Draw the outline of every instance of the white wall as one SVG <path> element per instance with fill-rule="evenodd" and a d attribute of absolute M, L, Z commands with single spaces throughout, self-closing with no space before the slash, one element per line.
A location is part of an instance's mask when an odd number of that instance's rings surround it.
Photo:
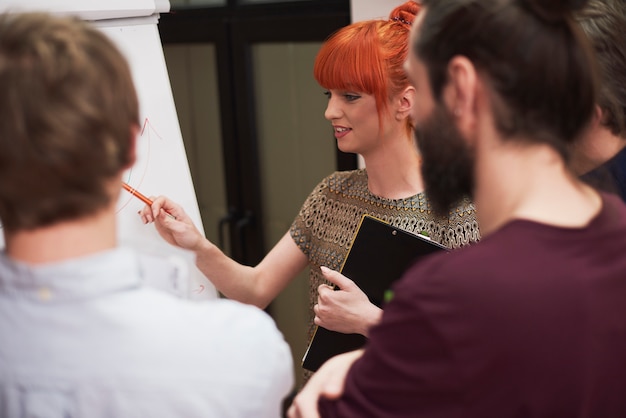
<path fill-rule="evenodd" d="M 351 14 L 351 18 L 352 22 L 370 19 L 386 19 L 393 8 L 394 8 L 405 2 L 405 0 L 350 0 Z M 365 164 L 363 158 L 358 154 L 358 166 L 362 168 Z"/>
<path fill-rule="evenodd" d="M 85 20 L 97 20 L 149 16 L 158 13 L 169 12 L 170 6 L 168 0 L 51 0 L 0 0 L 0 12 L 8 11 L 15 12 L 34 10 L 50 12 L 56 14 L 69 14 L 76 15 Z"/>
<path fill-rule="evenodd" d="M 169 0 L 0 0 L 0 12 L 41 11 L 64 15 L 76 15 L 93 23 L 114 41 L 129 62 L 140 103 L 140 120 L 144 122 L 142 132 L 137 138 L 137 160 L 134 166 L 125 173 L 124 180 L 147 196 L 163 194 L 169 196 L 182 205 L 202 232 L 202 223 L 185 151 L 157 26 L 159 13 L 169 11 Z M 122 190 L 118 204 L 118 233 L 120 244 L 176 261 L 180 268 L 189 272 L 190 281 L 180 283 L 168 283 L 166 287 L 181 297 L 204 299 L 218 297 L 213 285 L 197 270 L 192 253 L 170 246 L 159 236 L 153 225 L 143 225 L 137 212 L 145 204 Z M 0 234 L 0 248 L 4 246 L 3 238 Z"/>
<path fill-rule="evenodd" d="M 405 0 L 350 0 L 352 21 L 354 22 L 369 19 L 379 18 L 383 19 L 387 18 L 392 9 L 405 2 Z"/>

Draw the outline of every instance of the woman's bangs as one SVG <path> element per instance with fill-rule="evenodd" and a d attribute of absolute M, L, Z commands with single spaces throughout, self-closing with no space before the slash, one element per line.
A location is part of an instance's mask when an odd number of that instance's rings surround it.
<path fill-rule="evenodd" d="M 384 79 L 379 57 L 376 50 L 376 46 L 371 42 L 362 42 L 358 39 L 348 39 L 337 37 L 328 41 L 319 52 L 314 65 L 314 77 L 321 86 L 327 89 L 343 90 L 371 94 L 378 91 L 386 84 Z"/>

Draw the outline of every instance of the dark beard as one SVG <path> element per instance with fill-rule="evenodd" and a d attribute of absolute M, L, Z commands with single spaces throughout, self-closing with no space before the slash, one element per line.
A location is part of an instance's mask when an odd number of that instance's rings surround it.
<path fill-rule="evenodd" d="M 462 135 L 456 127 L 454 118 L 444 105 L 440 104 L 435 107 L 432 113 L 416 130 L 415 135 L 422 157 L 422 173 L 425 184 L 426 194 L 436 214 L 442 216 L 448 216 L 451 208 L 459 203 L 463 197 L 471 197 L 474 184 L 473 168 L 474 164 L 474 155 L 463 139 Z"/>

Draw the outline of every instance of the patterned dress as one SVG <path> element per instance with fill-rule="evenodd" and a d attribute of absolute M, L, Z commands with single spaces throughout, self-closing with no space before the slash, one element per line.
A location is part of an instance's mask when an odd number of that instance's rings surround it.
<path fill-rule="evenodd" d="M 479 240 L 480 236 L 474 205 L 466 199 L 446 217 L 437 217 L 432 210 L 425 194 L 421 193 L 405 199 L 386 199 L 374 195 L 369 191 L 367 173 L 365 169 L 336 172 L 322 180 L 309 195 L 291 226 L 290 233 L 296 244 L 308 257 L 310 266 L 309 301 L 309 341 L 315 329 L 313 307 L 317 300 L 317 287 L 325 282 L 318 267 L 325 266 L 335 270 L 340 270 L 357 228 L 363 214 L 368 214 L 388 222 L 394 226 L 413 233 L 423 233 L 433 240 L 451 248 L 457 248 Z M 305 371 L 305 381 L 309 376 L 309 372 Z"/>

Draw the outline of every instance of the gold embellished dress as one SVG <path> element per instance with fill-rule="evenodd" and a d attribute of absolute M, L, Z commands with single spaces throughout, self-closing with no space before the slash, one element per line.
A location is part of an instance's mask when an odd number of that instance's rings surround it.
<path fill-rule="evenodd" d="M 450 248 L 457 248 L 479 240 L 480 236 L 474 206 L 469 200 L 465 200 L 445 217 L 437 217 L 432 210 L 425 194 L 421 193 L 405 199 L 386 199 L 374 195 L 369 191 L 367 173 L 365 169 L 335 172 L 321 181 L 307 198 L 290 228 L 290 233 L 296 244 L 308 257 L 310 266 L 309 301 L 309 340 L 315 328 L 313 322 L 313 306 L 317 301 L 317 289 L 321 283 L 326 283 L 319 270 L 320 265 L 336 270 L 340 269 L 363 214 L 368 214 L 386 221 L 399 228 L 414 233 L 424 233 L 432 239 Z"/>

